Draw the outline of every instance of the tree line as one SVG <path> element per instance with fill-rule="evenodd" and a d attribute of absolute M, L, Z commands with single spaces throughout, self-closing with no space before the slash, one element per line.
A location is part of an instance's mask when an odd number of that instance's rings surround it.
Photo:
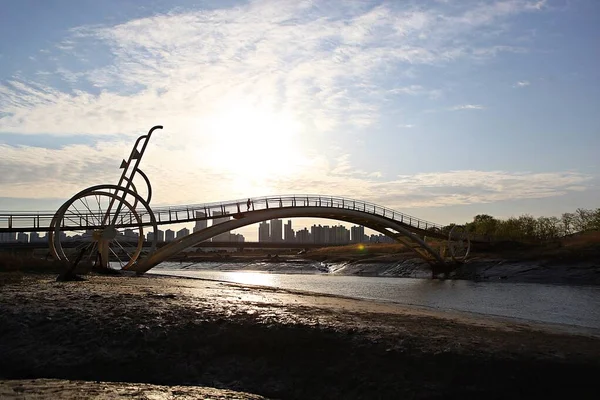
<path fill-rule="evenodd" d="M 480 214 L 475 216 L 473 220 L 465 225 L 466 230 L 475 235 L 480 236 L 492 236 L 505 238 L 509 240 L 548 240 L 572 234 L 578 232 L 590 230 L 600 230 L 600 208 L 594 210 L 578 208 L 575 212 L 569 213 L 565 213 L 560 217 L 541 217 L 535 218 L 528 214 L 523 215 L 506 219 L 498 219 L 486 214 Z"/>

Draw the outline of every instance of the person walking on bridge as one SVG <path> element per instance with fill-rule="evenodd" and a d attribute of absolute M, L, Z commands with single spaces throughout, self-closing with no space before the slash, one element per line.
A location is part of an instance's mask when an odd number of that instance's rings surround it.
<path fill-rule="evenodd" d="M 250 198 L 248 198 L 247 203 L 247 211 L 250 211 L 250 209 L 252 202 Z"/>

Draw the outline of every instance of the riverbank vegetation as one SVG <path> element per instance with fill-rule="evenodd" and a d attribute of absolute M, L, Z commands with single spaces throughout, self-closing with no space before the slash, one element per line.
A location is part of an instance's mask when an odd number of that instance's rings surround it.
<path fill-rule="evenodd" d="M 507 240 L 524 241 L 543 241 L 571 235 L 580 232 L 595 230 L 600 230 L 600 208 L 594 210 L 578 208 L 575 212 L 562 214 L 561 218 L 555 217 L 540 217 L 536 218 L 527 214 L 516 217 L 511 217 L 507 219 L 498 219 L 492 216 L 486 214 L 482 214 L 475 216 L 472 222 L 466 224 L 466 228 L 470 233 L 480 236 L 494 238 L 501 238 Z"/>

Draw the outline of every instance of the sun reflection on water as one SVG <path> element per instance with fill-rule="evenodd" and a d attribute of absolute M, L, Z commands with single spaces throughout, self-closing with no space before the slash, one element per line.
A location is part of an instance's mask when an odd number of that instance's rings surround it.
<path fill-rule="evenodd" d="M 275 286 L 275 281 L 274 277 L 270 274 L 255 272 L 230 272 L 227 279 L 237 283 L 246 284 L 268 286 Z"/>

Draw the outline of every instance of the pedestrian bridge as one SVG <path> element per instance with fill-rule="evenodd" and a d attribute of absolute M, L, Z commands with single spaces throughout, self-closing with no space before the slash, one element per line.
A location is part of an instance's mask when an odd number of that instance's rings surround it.
<path fill-rule="evenodd" d="M 122 264 L 124 269 L 143 273 L 172 256 L 190 247 L 223 233 L 249 225 L 274 219 L 307 217 L 328 219 L 361 225 L 384 234 L 410 247 L 421 257 L 433 264 L 442 264 L 448 261 L 439 251 L 432 248 L 424 241 L 424 237 L 449 240 L 449 228 L 374 203 L 337 196 L 303 195 L 283 195 L 192 205 L 157 207 L 152 210 L 141 207 L 136 209 L 125 207 L 119 211 L 113 228 L 120 232 L 131 230 L 139 234 L 156 231 L 158 226 L 217 219 L 223 221 L 182 238 L 177 239 L 158 249 L 154 249 L 147 257 Z M 107 210 L 102 207 L 101 194 L 93 194 L 91 199 L 76 197 L 80 200 L 66 212 L 57 226 L 54 213 L 16 213 L 0 215 L 0 232 L 54 232 L 59 241 L 67 241 L 71 234 L 97 232 L 107 228 L 103 222 Z M 116 235 L 113 239 L 121 253 L 131 253 L 133 244 L 127 238 Z M 467 244 L 464 237 L 455 234 L 454 243 L 455 258 L 461 258 Z M 88 243 L 94 243 L 91 234 Z M 115 250 L 113 256 L 121 256 Z"/>
<path fill-rule="evenodd" d="M 306 217 L 331 219 L 365 226 L 393 238 L 406 245 L 434 267 L 450 265 L 464 260 L 469 253 L 470 239 L 465 230 L 458 226 L 448 229 L 444 226 L 420 219 L 383 206 L 360 200 L 336 196 L 312 195 L 281 195 L 203 204 L 151 208 L 152 188 L 149 179 L 139 166 L 147 145 L 154 131 L 162 129 L 162 126 L 155 126 L 137 139 L 127 160 L 122 160 L 119 168 L 123 170 L 117 185 L 105 184 L 88 187 L 71 197 L 55 212 L 21 212 L 0 214 L 0 233 L 29 232 L 48 232 L 48 242 L 50 250 L 56 259 L 77 263 L 83 258 L 106 267 L 116 261 L 122 269 L 143 273 L 177 253 L 220 234 L 249 225 L 274 219 Z M 158 226 L 186 223 L 214 219 L 213 225 L 173 241 L 157 250 Z M 447 240 L 447 245 L 439 248 L 447 249 L 448 253 L 433 248 L 426 242 L 425 237 L 432 237 Z M 149 251 L 145 257 L 141 257 L 145 237 L 151 237 Z M 80 244 L 72 246 L 75 241 Z"/>

